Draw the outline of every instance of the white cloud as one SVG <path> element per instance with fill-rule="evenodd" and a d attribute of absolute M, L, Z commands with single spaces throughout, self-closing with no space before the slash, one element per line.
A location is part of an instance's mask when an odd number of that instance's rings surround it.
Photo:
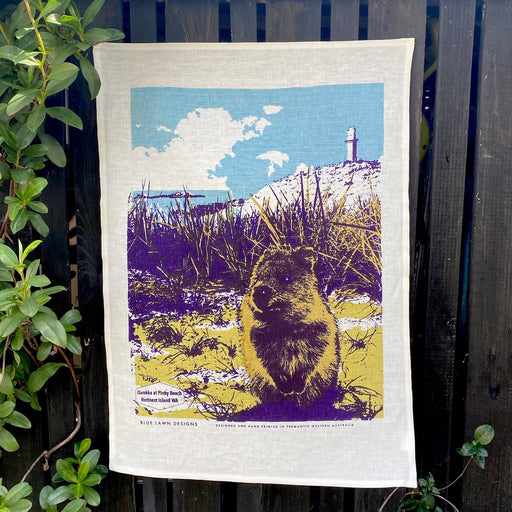
<path fill-rule="evenodd" d="M 180 121 L 173 132 L 176 136 L 164 147 L 164 151 L 160 152 L 155 148 L 138 147 L 133 150 L 134 164 L 144 166 L 150 176 L 153 169 L 164 174 L 168 188 L 179 188 L 183 187 L 208 190 L 228 190 L 226 183 L 226 176 L 219 176 L 217 171 L 226 157 L 236 157 L 233 148 L 236 143 L 245 141 L 262 135 L 264 129 L 270 123 L 262 118 L 254 116 L 248 116 L 240 120 L 234 120 L 229 112 L 223 108 L 197 108 Z"/>
<path fill-rule="evenodd" d="M 161 131 L 168 132 L 172 133 L 172 130 L 165 126 L 159 126 L 158 128 L 157 126 L 157 131 Z"/>
<path fill-rule="evenodd" d="M 255 158 L 262 160 L 269 160 L 269 166 L 267 170 L 267 173 L 269 177 L 275 172 L 275 165 L 282 167 L 284 162 L 289 162 L 289 155 L 285 153 L 278 151 L 270 151 L 259 155 Z"/>
<path fill-rule="evenodd" d="M 275 114 L 279 112 L 284 108 L 283 106 L 273 105 L 267 105 L 263 107 L 265 114 L 270 115 Z"/>

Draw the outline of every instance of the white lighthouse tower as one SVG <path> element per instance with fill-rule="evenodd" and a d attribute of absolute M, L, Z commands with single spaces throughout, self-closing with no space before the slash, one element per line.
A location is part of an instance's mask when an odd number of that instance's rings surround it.
<path fill-rule="evenodd" d="M 347 131 L 347 138 L 346 142 L 347 150 L 347 160 L 351 162 L 357 162 L 357 143 L 358 139 L 356 137 L 356 128 L 352 125 Z"/>

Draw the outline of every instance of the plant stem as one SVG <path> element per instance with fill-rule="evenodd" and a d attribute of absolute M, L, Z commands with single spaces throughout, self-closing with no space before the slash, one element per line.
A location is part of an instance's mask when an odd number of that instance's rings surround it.
<path fill-rule="evenodd" d="M 438 498 L 442 500 L 452 507 L 453 508 L 455 512 L 460 512 L 459 510 L 452 502 L 440 495 L 436 494 L 435 497 L 436 498 Z"/>
<path fill-rule="evenodd" d="M 473 456 L 471 456 L 465 465 L 462 471 L 457 478 L 450 483 L 445 486 L 446 487 L 439 488 L 439 491 L 443 491 L 447 489 L 453 485 L 460 479 L 461 479 L 465 472 L 466 472 L 470 465 L 473 460 Z"/>
<path fill-rule="evenodd" d="M 41 60 L 41 64 L 40 68 L 43 75 L 44 82 L 46 82 L 46 75 L 44 69 L 46 58 L 46 50 L 42 39 L 30 7 L 28 0 L 24 0 L 24 3 L 32 25 L 39 45 L 42 56 Z"/>
<path fill-rule="evenodd" d="M 74 430 L 62 441 L 49 450 L 43 451 L 34 461 L 26 472 L 20 482 L 24 482 L 28 477 L 31 472 L 39 461 L 44 457 L 45 461 L 43 467 L 45 471 L 49 469 L 49 459 L 52 454 L 57 450 L 71 441 L 75 436 L 81 427 L 81 419 L 80 404 L 77 402 L 75 402 L 76 418 L 76 424 Z"/>
<path fill-rule="evenodd" d="M 389 494 L 388 495 L 385 500 L 382 504 L 378 510 L 378 512 L 382 512 L 387 504 L 391 498 L 400 488 L 401 487 L 397 487 Z"/>
<path fill-rule="evenodd" d="M 5 30 L 3 23 L 0 20 L 0 31 L 5 40 L 8 45 L 12 44 L 11 43 Z"/>
<path fill-rule="evenodd" d="M 0 377 L 0 383 L 2 382 L 5 374 L 6 362 L 6 354 L 8 346 L 10 341 L 10 337 L 7 337 L 5 341 L 5 345 L 4 350 L 2 356 L 2 369 Z"/>
<path fill-rule="evenodd" d="M 61 347 L 55 345 L 58 351 L 63 358 L 72 376 L 75 388 L 77 395 L 77 397 L 80 401 L 80 391 L 76 374 L 73 367 L 71 362 L 66 354 Z"/>

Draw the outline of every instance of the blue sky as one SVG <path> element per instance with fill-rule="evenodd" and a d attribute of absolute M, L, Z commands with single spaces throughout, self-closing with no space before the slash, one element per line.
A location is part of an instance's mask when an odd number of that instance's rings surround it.
<path fill-rule="evenodd" d="M 271 182 L 293 173 L 301 163 L 312 167 L 341 162 L 347 158 L 345 141 L 348 127 L 355 126 L 357 130 L 359 159 L 377 160 L 383 155 L 384 89 L 382 83 L 369 84 L 340 85 L 277 89 L 241 89 L 137 88 L 131 89 L 131 115 L 132 149 L 146 168 L 174 169 L 169 189 L 186 187 L 190 190 L 230 190 L 235 198 L 246 197 Z M 176 183 L 177 175 L 183 183 Z"/>

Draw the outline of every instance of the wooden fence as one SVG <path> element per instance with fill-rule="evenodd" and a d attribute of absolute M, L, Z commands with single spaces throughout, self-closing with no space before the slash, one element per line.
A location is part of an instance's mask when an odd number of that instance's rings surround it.
<path fill-rule="evenodd" d="M 491 423 L 497 431 L 485 472 L 474 467 L 463 480 L 450 489 L 450 497 L 464 512 L 512 511 L 512 169 L 512 2 L 505 0 L 257 0 L 108 0 L 96 24 L 125 30 L 126 42 L 183 41 L 228 42 L 372 39 L 414 37 L 416 42 L 411 84 L 410 171 L 411 242 L 411 309 L 413 376 L 418 469 L 421 476 L 432 471 L 440 485 L 457 475 L 464 461 L 454 452 L 480 423 Z M 69 104 L 85 121 L 84 132 L 57 133 L 66 143 L 70 162 L 66 169 L 50 168 L 46 202 L 51 205 L 51 235 L 43 246 L 44 270 L 56 283 L 69 284 L 76 267 L 79 307 L 84 318 L 80 332 L 84 349 L 79 368 L 82 391 L 82 436 L 92 436 L 106 461 L 108 450 L 108 414 L 102 306 L 98 160 L 95 127 L 95 104 L 89 100 L 83 82 L 69 90 Z M 97 510 L 108 512 L 279 511 L 286 512 L 377 511 L 388 490 L 317 488 L 150 479 L 111 473 L 101 488 L 102 503 Z M 32 417 L 36 426 L 22 438 L 22 450 L 0 459 L 0 471 L 9 483 L 17 482 L 41 450 L 54 445 L 74 429 L 75 417 L 71 384 L 64 375 L 53 379 L 47 394 L 45 412 Z M 76 215 L 77 246 L 67 246 L 69 219 Z M 28 481 L 37 489 L 49 481 L 49 475 L 35 470 Z M 430 127 L 430 140 L 421 134 L 422 114 Z M 76 1 L 83 10 L 90 3 L 86 0 Z M 69 446 L 56 454 L 63 457 L 69 453 Z M 420 147 L 427 154 L 420 160 Z"/>

